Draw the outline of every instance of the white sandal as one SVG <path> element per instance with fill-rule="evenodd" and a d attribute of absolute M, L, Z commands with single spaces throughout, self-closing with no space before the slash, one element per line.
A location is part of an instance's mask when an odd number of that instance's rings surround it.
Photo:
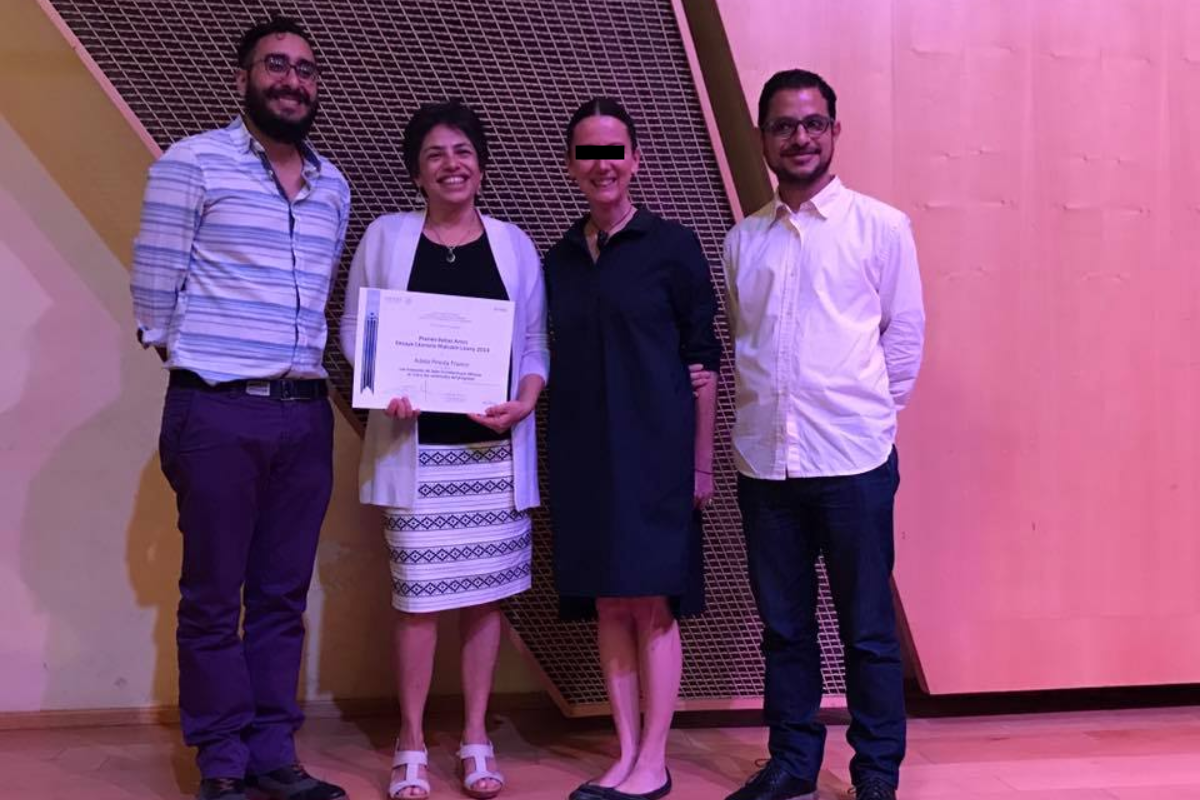
<path fill-rule="evenodd" d="M 463 760 L 472 759 L 475 768 L 468 773 L 463 767 L 464 775 L 462 782 L 464 792 L 477 800 L 489 800 L 499 795 L 505 786 L 504 776 L 498 771 L 487 769 L 486 759 L 495 757 L 494 748 L 491 742 L 480 744 L 461 744 L 457 754 L 460 764 Z M 490 779 L 499 784 L 497 789 L 484 791 L 473 789 L 474 785 L 484 779 Z"/>
<path fill-rule="evenodd" d="M 392 800 L 409 800 L 409 798 L 401 798 L 400 793 L 406 789 L 413 788 L 422 790 L 424 794 L 416 797 L 411 800 L 422 800 L 430 796 L 430 784 L 427 779 L 419 777 L 419 767 L 428 765 L 428 757 L 427 750 L 401 750 L 397 744 L 392 763 L 393 770 L 404 766 L 405 771 L 403 780 L 392 780 L 388 788 L 388 797 Z"/>

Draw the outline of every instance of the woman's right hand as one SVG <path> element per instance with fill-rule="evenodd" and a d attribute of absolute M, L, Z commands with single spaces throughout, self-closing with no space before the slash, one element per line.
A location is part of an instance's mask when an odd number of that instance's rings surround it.
<path fill-rule="evenodd" d="M 411 404 L 406 395 L 405 397 L 393 398 L 385 410 L 386 415 L 395 419 L 403 421 L 413 420 L 420 414 L 420 410 Z"/>

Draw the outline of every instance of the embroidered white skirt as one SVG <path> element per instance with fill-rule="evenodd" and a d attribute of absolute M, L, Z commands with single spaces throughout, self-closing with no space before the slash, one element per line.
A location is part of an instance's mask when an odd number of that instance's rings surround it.
<path fill-rule="evenodd" d="M 384 532 L 390 559 L 393 607 L 405 612 L 431 612 L 486 603 L 514 595 L 531 587 L 532 524 L 527 512 L 514 510 L 512 447 L 509 440 L 460 445 L 419 445 L 417 499 L 413 510 L 385 509 Z"/>

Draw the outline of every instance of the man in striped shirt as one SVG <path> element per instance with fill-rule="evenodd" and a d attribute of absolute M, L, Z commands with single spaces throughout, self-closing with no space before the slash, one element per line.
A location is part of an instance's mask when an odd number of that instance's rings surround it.
<path fill-rule="evenodd" d="M 198 748 L 201 799 L 244 800 L 247 784 L 270 796 L 302 800 L 330 800 L 346 796 L 340 788 L 309 776 L 298 763 L 293 738 L 303 719 L 295 697 L 304 635 L 303 619 L 319 533 L 332 488 L 332 420 L 322 359 L 326 340 L 325 306 L 342 251 L 350 206 L 349 188 L 341 173 L 306 141 L 318 109 L 319 71 L 310 37 L 296 21 L 278 17 L 248 30 L 237 50 L 237 88 L 244 98 L 244 113 L 226 127 L 180 140 L 151 168 L 134 255 L 132 295 L 140 342 L 163 353 L 170 373 L 160 440 L 161 467 L 176 493 L 184 545 L 177 630 L 181 723 L 186 744 Z"/>

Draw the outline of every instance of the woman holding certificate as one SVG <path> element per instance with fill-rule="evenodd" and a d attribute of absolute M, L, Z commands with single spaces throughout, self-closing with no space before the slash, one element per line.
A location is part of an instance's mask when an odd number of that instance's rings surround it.
<path fill-rule="evenodd" d="M 370 412 L 360 468 L 360 499 L 383 507 L 396 613 L 393 633 L 401 720 L 388 796 L 395 798 L 421 798 L 429 796 L 422 716 L 431 680 L 439 611 L 459 608 L 465 719 L 459 754 L 465 792 L 476 798 L 495 797 L 504 786 L 484 725 L 502 627 L 497 601 L 530 587 L 531 525 L 529 510 L 539 504 L 534 407 L 547 378 L 549 358 L 545 325 L 544 287 L 538 254 L 529 237 L 513 225 L 479 214 L 474 202 L 489 159 L 483 123 L 472 110 L 456 101 L 421 107 L 404 128 L 403 155 L 406 167 L 427 201 L 426 210 L 386 215 L 370 224 L 352 261 L 341 331 L 342 350 L 353 359 L 360 287 L 510 301 L 514 306 L 511 342 L 494 343 L 510 354 L 508 399 L 479 414 L 422 413 L 408 397 L 395 397 L 385 410 Z"/>
<path fill-rule="evenodd" d="M 581 105 L 567 126 L 567 168 L 590 208 L 545 256 L 548 303 L 554 334 L 555 391 L 550 407 L 548 437 L 555 576 L 564 618 L 598 617 L 598 646 L 620 747 L 619 759 L 602 775 L 574 791 L 571 798 L 661 798 L 672 789 L 664 753 L 680 682 L 682 657 L 677 617 L 700 613 L 703 606 L 702 542 L 698 510 L 711 500 L 715 380 L 702 383 L 693 395 L 688 365 L 717 370 L 721 350 L 712 328 L 716 304 L 708 266 L 695 233 L 633 204 L 629 189 L 641 159 L 634 122 L 615 100 L 597 99 Z"/>

